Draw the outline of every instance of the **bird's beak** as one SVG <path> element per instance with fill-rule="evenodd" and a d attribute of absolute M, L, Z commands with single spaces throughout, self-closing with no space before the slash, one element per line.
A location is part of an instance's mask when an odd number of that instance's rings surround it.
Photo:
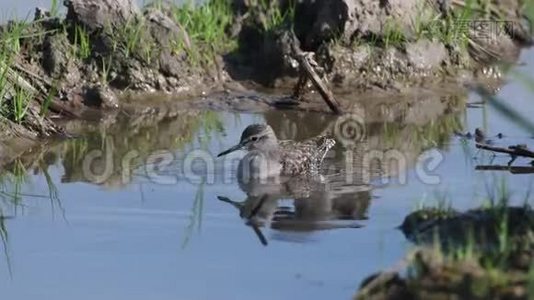
<path fill-rule="evenodd" d="M 239 144 L 237 145 L 236 145 L 218 154 L 217 157 L 219 157 L 230 153 L 241 149 L 245 146 L 243 144 Z"/>

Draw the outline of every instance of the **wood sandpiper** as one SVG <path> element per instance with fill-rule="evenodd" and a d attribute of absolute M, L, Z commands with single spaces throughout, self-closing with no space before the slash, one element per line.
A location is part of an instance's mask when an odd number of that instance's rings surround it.
<path fill-rule="evenodd" d="M 219 157 L 241 149 L 245 150 L 248 152 L 239 163 L 238 174 L 238 178 L 249 178 L 253 179 L 262 178 L 266 178 L 280 175 L 285 176 L 293 176 L 313 173 L 318 171 L 328 151 L 334 146 L 335 142 L 333 139 L 323 136 L 319 136 L 300 142 L 289 140 L 278 140 L 273 130 L 269 125 L 263 124 L 252 124 L 245 129 L 238 144 L 217 155 Z"/>

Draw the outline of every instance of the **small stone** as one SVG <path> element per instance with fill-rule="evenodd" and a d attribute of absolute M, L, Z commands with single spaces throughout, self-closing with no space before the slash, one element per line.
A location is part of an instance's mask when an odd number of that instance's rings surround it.
<path fill-rule="evenodd" d="M 406 52 L 408 61 L 415 69 L 420 70 L 433 70 L 439 68 L 443 62 L 447 59 L 447 51 L 445 47 L 442 43 L 429 41 L 430 40 L 421 40 L 414 43 L 411 43 L 406 46 Z"/>
<path fill-rule="evenodd" d="M 88 106 L 97 107 L 105 109 L 115 109 L 119 107 L 119 103 L 116 94 L 109 87 L 105 87 L 100 85 L 98 85 L 88 88 L 85 94 L 84 104 Z"/>

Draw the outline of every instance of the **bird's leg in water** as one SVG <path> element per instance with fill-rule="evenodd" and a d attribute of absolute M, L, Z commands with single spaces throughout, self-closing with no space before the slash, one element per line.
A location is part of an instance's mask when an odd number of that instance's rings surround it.
<path fill-rule="evenodd" d="M 258 226 L 254 224 L 250 224 L 250 225 L 254 231 L 256 235 L 260 241 L 262 245 L 266 246 L 268 245 L 268 241 L 267 240 Z"/>
<path fill-rule="evenodd" d="M 243 203 L 231 200 L 229 198 L 222 196 L 218 196 L 217 199 L 223 202 L 229 203 L 230 204 L 239 210 L 243 207 Z"/>
<path fill-rule="evenodd" d="M 258 213 L 265 202 L 268 196 L 269 195 L 263 195 L 258 203 L 252 210 L 250 214 L 247 218 L 248 219 L 250 219 L 254 217 Z"/>

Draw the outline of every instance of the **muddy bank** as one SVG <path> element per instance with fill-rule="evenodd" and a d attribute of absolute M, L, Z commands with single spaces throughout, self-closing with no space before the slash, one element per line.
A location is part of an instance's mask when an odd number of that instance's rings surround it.
<path fill-rule="evenodd" d="M 530 288 L 532 283 L 531 274 L 534 255 L 534 213 L 529 206 L 515 207 L 503 203 L 464 212 L 458 212 L 446 207 L 424 208 L 414 212 L 407 216 L 400 228 L 409 240 L 419 246 L 406 257 L 404 261 L 392 270 L 372 275 L 363 282 L 355 299 L 400 299 L 399 297 L 434 299 L 452 298 L 485 299 L 526 299 L 532 296 Z"/>
<path fill-rule="evenodd" d="M 380 2 L 365 0 L 348 0 L 320 3 L 313 1 L 209 1 L 201 7 L 177 7 L 170 4 L 153 4 L 140 8 L 131 0 L 82 1 L 72 0 L 64 2 L 68 12 L 65 17 L 53 15 L 45 10 L 36 8 L 34 21 L 24 26 L 13 22 L 2 26 L 3 38 L 17 38 L 19 45 L 10 68 L 23 80 L 44 92 L 55 89 L 56 98 L 50 108 L 56 112 L 75 111 L 81 107 L 117 108 L 120 104 L 118 94 L 160 92 L 176 94 L 201 94 L 226 88 L 240 89 L 239 85 L 225 82 L 254 81 L 269 86 L 289 86 L 296 81 L 299 72 L 287 33 L 294 30 L 301 49 L 313 53 L 317 69 L 331 84 L 334 91 L 363 89 L 396 90 L 424 82 L 465 75 L 465 81 L 478 71 L 491 77 L 498 75 L 490 66 L 504 62 L 514 63 L 521 47 L 532 43 L 530 23 L 523 13 L 526 3 L 515 1 L 489 3 L 474 1 L 431 2 L 414 0 Z M 220 10 L 213 14 L 203 13 L 203 8 Z M 205 21 L 195 20 L 195 16 L 213 18 Z"/>
<path fill-rule="evenodd" d="M 36 69 L 38 75 L 42 76 L 42 83 L 54 82 L 60 98 L 68 108 L 73 110 L 82 106 L 105 108 L 117 108 L 120 104 L 117 99 L 117 94 L 127 92 L 171 92 L 179 94 L 197 88 L 201 91 L 209 91 L 211 79 L 200 66 L 195 68 L 187 59 L 185 51 L 171 45 L 172 41 L 187 39 L 187 33 L 167 15 L 157 9 L 147 8 L 142 11 L 131 1 L 66 1 L 68 9 L 66 18 L 52 17 L 45 11 L 37 11 L 35 21 L 26 29 L 28 33 L 38 37 L 30 39 L 21 39 L 23 49 L 27 47 L 27 53 L 21 52 L 22 59 L 16 67 L 27 69 Z M 95 11 L 93 7 L 101 4 L 104 8 Z M 31 65 L 39 62 L 41 65 Z"/>
<path fill-rule="evenodd" d="M 280 99 L 290 104 L 284 108 L 318 111 L 329 111 L 316 95 L 307 93 L 304 85 L 298 102 L 281 94 L 290 95 L 293 85 L 304 76 L 293 44 L 299 49 L 328 88 L 339 96 L 343 112 L 351 111 L 355 99 L 382 95 L 420 93 L 420 87 L 433 88 L 444 84 L 456 86 L 472 81 L 481 73 L 483 78 L 500 78 L 502 63 L 514 63 L 522 46 L 531 44 L 531 25 L 522 13 L 525 3 L 518 1 L 495 2 L 483 7 L 484 1 L 463 2 L 391 1 L 381 2 L 357 0 L 320 3 L 313 1 L 209 1 L 200 6 L 175 6 L 164 2 L 140 8 L 131 0 L 82 1 L 72 0 L 64 2 L 68 12 L 64 16 L 36 8 L 34 20 L 28 23 L 14 21 L 1 26 L 0 76 L 3 129 L 0 140 L 20 136 L 33 140 L 48 136 L 69 135 L 54 120 L 58 118 L 85 118 L 107 112 L 106 120 L 113 123 L 113 117 L 135 103 L 135 114 L 158 114 L 178 108 L 202 108 L 248 111 L 279 108 Z M 138 97 L 156 93 L 183 99 L 162 109 L 161 103 L 152 96 Z M 285 87 L 276 95 L 262 95 L 250 89 L 261 87 Z M 500 26 L 473 26 L 473 20 L 487 20 L 486 24 Z M 216 97 L 202 97 L 212 94 Z"/>
<path fill-rule="evenodd" d="M 262 83 L 274 86 L 282 86 L 293 82 L 298 70 L 294 61 L 286 32 L 290 27 L 295 31 L 302 49 L 313 53 L 320 70 L 336 90 L 401 90 L 406 87 L 440 81 L 448 77 L 464 82 L 478 79 L 499 78 L 504 70 L 503 65 L 516 62 L 521 47 L 532 45 L 532 33 L 531 22 L 525 14 L 528 1 L 396 1 L 341 0 L 328 2 L 306 1 L 281 1 L 277 4 L 266 5 L 254 2 L 242 1 L 240 8 L 243 23 L 240 35 L 238 63 L 231 62 L 229 66 L 238 66 L 237 75 L 246 69 L 250 71 L 245 77 L 255 78 Z"/>
<path fill-rule="evenodd" d="M 154 6 L 147 6 L 142 9 L 136 6 L 134 1 L 65 1 L 67 12 L 65 17 L 37 8 L 33 22 L 12 21 L 0 27 L 2 46 L 0 53 L 1 87 L 0 99 L 3 107 L 4 123 L 17 123 L 30 131 L 17 134 L 31 137 L 52 135 L 63 131 L 48 120 L 55 116 L 73 118 L 80 118 L 86 110 L 94 109 L 107 110 L 119 109 L 120 103 L 119 98 L 129 94 L 168 93 L 179 95 L 198 95 L 212 90 L 221 77 L 218 73 L 218 51 L 224 52 L 226 45 L 218 47 L 209 44 L 210 40 L 195 39 L 188 36 L 196 32 L 186 32 L 186 28 L 176 21 L 195 9 L 187 6 L 183 8 L 172 7 L 164 11 Z M 221 19 L 213 18 L 214 26 L 227 26 Z M 227 37 L 217 36 L 221 40 Z"/>

